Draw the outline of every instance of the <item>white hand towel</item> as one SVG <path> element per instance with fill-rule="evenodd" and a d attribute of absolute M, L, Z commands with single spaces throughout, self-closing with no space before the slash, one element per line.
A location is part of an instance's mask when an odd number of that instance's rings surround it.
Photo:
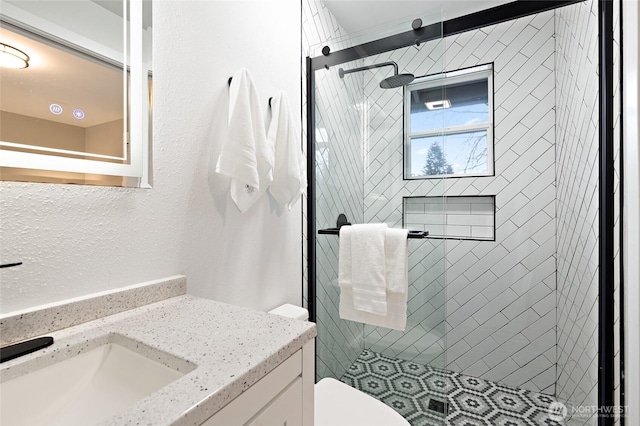
<path fill-rule="evenodd" d="M 340 287 L 347 287 L 351 288 L 352 283 L 351 276 L 352 267 L 351 266 L 352 261 L 351 257 L 352 253 L 351 248 L 351 242 L 352 230 L 351 226 L 342 226 L 339 231 L 339 256 L 338 263 L 339 273 L 338 282 Z M 352 300 L 351 303 L 353 305 Z"/>
<path fill-rule="evenodd" d="M 388 228 L 385 234 L 385 259 L 386 287 L 388 292 L 399 293 L 407 293 L 408 285 L 408 251 L 407 247 L 408 229 L 400 229 Z"/>
<path fill-rule="evenodd" d="M 273 178 L 269 191 L 279 203 L 290 210 L 303 192 L 306 186 L 306 164 L 301 147 L 300 131 L 290 109 L 288 100 L 284 92 L 280 92 L 273 96 L 271 103 L 272 117 L 267 135 L 274 147 L 275 152 Z"/>
<path fill-rule="evenodd" d="M 216 172 L 231 177 L 231 197 L 241 212 L 245 212 L 265 192 L 272 180 L 273 156 L 273 147 L 267 138 L 263 122 L 263 116 L 258 94 L 248 69 L 242 68 L 236 72 L 233 76 L 229 92 L 230 101 L 229 105 L 228 128 L 227 139 L 224 144 L 221 154 L 216 165 Z"/>
<path fill-rule="evenodd" d="M 387 296 L 387 314 L 385 320 L 387 327 L 404 331 L 407 319 L 408 272 L 408 229 L 387 229 L 385 236 L 385 265 Z"/>
<path fill-rule="evenodd" d="M 386 301 L 385 249 L 385 232 L 387 228 L 387 224 L 360 224 L 352 226 L 351 248 L 352 268 L 352 285 L 355 309 L 361 311 L 382 315 L 386 314 L 387 310 Z"/>
<path fill-rule="evenodd" d="M 407 244 L 408 231 L 404 229 L 386 229 L 385 233 L 384 252 L 386 296 L 386 305 L 387 309 L 385 314 L 377 314 L 356 309 L 354 302 L 354 290 L 351 279 L 352 265 L 350 261 L 352 254 L 351 235 L 352 227 L 342 227 L 340 233 L 339 268 L 340 302 L 339 307 L 340 318 L 403 331 L 406 327 L 407 317 L 406 313 L 408 288 L 407 267 L 408 263 Z"/>
<path fill-rule="evenodd" d="M 353 301 L 353 291 L 351 287 L 340 287 L 339 317 L 342 319 L 354 321 L 401 331 L 405 331 L 407 319 L 406 311 L 407 307 L 407 298 L 406 293 L 388 293 L 387 298 L 387 305 L 388 311 L 386 315 L 378 315 L 366 312 L 354 310 Z"/>

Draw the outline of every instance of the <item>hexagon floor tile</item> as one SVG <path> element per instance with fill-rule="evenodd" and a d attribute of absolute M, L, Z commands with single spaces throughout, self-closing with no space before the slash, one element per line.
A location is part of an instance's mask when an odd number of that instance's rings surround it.
<path fill-rule="evenodd" d="M 549 417 L 549 405 L 556 400 L 549 396 L 525 390 L 513 388 L 485 380 L 385 356 L 365 349 L 341 379 L 345 383 L 380 400 L 393 408 L 406 418 L 412 426 L 474 425 L 535 426 L 561 426 L 564 424 Z M 441 409 L 446 406 L 447 415 L 436 410 Z"/>

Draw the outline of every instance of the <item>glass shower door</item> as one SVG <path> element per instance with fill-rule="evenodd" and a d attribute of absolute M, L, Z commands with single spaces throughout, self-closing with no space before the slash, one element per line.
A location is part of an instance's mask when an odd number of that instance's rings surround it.
<path fill-rule="evenodd" d="M 443 43 L 438 39 L 416 46 L 411 46 L 374 56 L 365 59 L 365 66 L 390 61 L 397 63 L 399 74 L 414 74 L 415 80 L 400 88 L 383 90 L 378 83 L 387 76 L 382 69 L 365 75 L 364 95 L 365 99 L 364 176 L 364 223 L 384 223 L 393 228 L 404 228 L 428 233 L 427 238 L 408 240 L 408 282 L 406 312 L 407 316 L 406 329 L 402 331 L 364 324 L 364 351 L 345 381 L 375 396 L 397 411 L 413 424 L 445 424 L 448 382 L 442 369 L 446 366 L 445 351 L 445 327 L 446 311 L 445 296 L 446 274 L 444 227 L 445 223 L 444 205 L 445 181 L 441 175 L 416 177 L 411 174 L 412 169 L 422 170 L 427 167 L 428 153 L 411 149 L 410 118 L 415 114 L 409 106 L 416 95 L 413 89 L 422 76 L 442 73 Z M 442 128 L 441 123 L 436 123 L 437 132 Z M 361 380 L 369 375 L 370 380 Z"/>
<path fill-rule="evenodd" d="M 410 155 L 405 122 L 405 101 L 412 93 L 404 85 L 382 89 L 380 83 L 395 75 L 410 74 L 417 76 L 442 73 L 443 44 L 438 39 L 416 46 L 411 46 L 314 71 L 314 108 L 315 164 L 315 230 L 336 228 L 338 216 L 343 213 L 350 223 L 384 223 L 389 227 L 431 233 L 434 238 L 409 238 L 408 243 L 408 288 L 406 294 L 406 327 L 403 331 L 339 318 L 340 290 L 338 280 L 339 236 L 321 233 L 309 237 L 315 239 L 315 308 L 318 333 L 316 354 L 317 380 L 327 377 L 336 378 L 386 403 L 410 421 L 427 420 L 428 424 L 444 424 L 447 387 L 442 370 L 445 366 L 445 240 L 442 236 L 444 225 L 444 179 L 440 175 L 418 179 L 406 177 L 405 159 Z M 424 152 L 413 160 L 425 162 Z M 411 79 L 396 77 L 405 85 Z"/>
<path fill-rule="evenodd" d="M 364 217 L 362 185 L 363 167 L 361 148 L 362 132 L 361 113 L 356 106 L 362 102 L 362 75 L 344 80 L 339 77 L 337 67 L 328 70 L 322 69 L 315 72 L 315 152 L 311 158 L 315 158 L 315 222 L 317 230 L 335 228 L 338 216 L 343 213 L 351 223 L 363 223 Z M 317 380 L 327 377 L 340 379 L 363 349 L 364 341 L 364 326 L 360 323 L 342 320 L 339 315 L 340 289 L 338 285 L 339 236 L 320 234 L 309 238 L 315 238 L 316 264 L 316 322 L 318 329 L 316 365 Z"/>

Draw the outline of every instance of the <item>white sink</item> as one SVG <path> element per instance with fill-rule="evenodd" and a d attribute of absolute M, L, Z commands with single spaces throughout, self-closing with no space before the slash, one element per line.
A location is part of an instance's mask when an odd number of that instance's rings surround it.
<path fill-rule="evenodd" d="M 22 425 L 85 425 L 94 424 L 117 414 L 140 400 L 181 377 L 189 371 L 178 371 L 131 350 L 117 343 L 109 342 L 86 352 L 4 382 L 0 383 L 0 422 L 3 426 Z M 192 370 L 196 366 L 181 359 L 188 367 L 182 370 Z M 140 346 L 134 343 L 125 346 Z M 161 355 L 173 356 L 159 352 Z"/>

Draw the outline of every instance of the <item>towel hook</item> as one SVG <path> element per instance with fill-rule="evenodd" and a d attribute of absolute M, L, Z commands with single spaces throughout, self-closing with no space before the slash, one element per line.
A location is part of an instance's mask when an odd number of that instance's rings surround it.
<path fill-rule="evenodd" d="M 268 106 L 271 107 L 271 103 L 273 98 L 271 96 L 268 101 Z M 232 81 L 233 77 L 229 77 L 228 82 L 228 86 L 230 86 Z"/>

